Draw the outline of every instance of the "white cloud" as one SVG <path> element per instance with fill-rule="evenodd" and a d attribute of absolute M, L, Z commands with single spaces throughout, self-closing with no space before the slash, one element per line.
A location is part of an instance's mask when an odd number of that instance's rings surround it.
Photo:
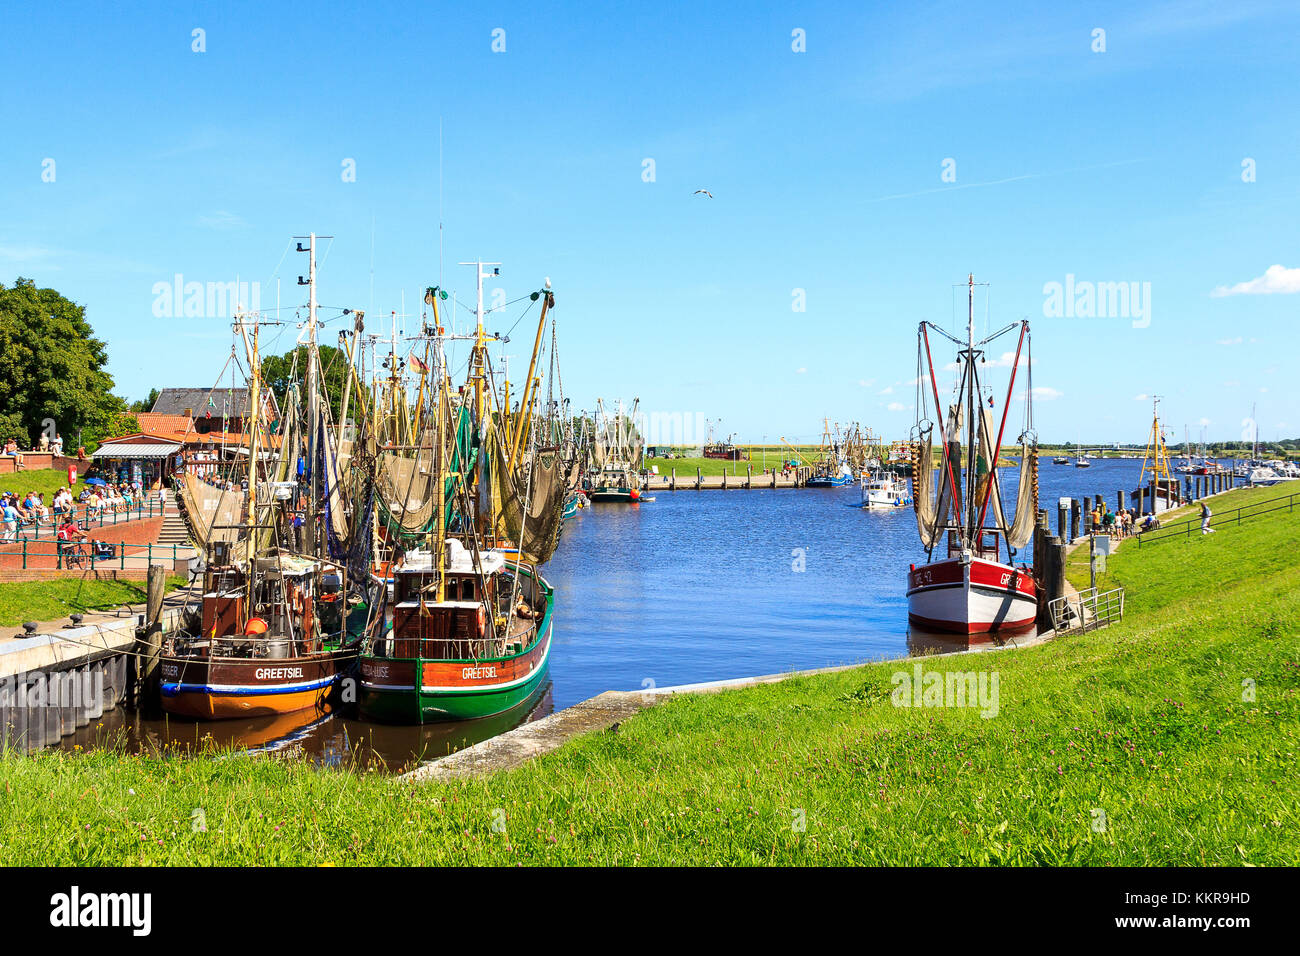
<path fill-rule="evenodd" d="M 880 395 L 888 395 L 893 393 L 893 386 L 887 386 L 877 393 Z"/>
<path fill-rule="evenodd" d="M 1210 293 L 1211 297 L 1222 297 L 1245 294 L 1289 294 L 1300 293 L 1300 267 L 1289 269 L 1278 264 L 1269 267 L 1262 276 L 1230 286 L 1218 286 Z"/>
<path fill-rule="evenodd" d="M 796 374 L 804 374 L 808 371 L 806 367 L 800 367 L 796 370 Z"/>
<path fill-rule="evenodd" d="M 892 402 L 887 405 L 887 411 L 896 412 L 905 410 L 906 406 L 901 403 L 896 402 Z"/>
<path fill-rule="evenodd" d="M 1216 340 L 1216 344 L 1223 346 L 1230 346 L 1242 344 L 1243 338 L 1239 336 L 1234 338 L 1228 338 Z"/>
<path fill-rule="evenodd" d="M 1234 388 L 1240 386 L 1240 382 L 1237 380 L 1228 380 L 1223 383 L 1224 387 Z"/>
<path fill-rule="evenodd" d="M 1149 396 L 1145 393 L 1140 393 L 1134 397 L 1134 401 L 1144 401 L 1148 400 Z"/>
<path fill-rule="evenodd" d="M 1203 416 L 1199 421 L 1198 425 L 1204 426 L 1208 426 L 1211 424 L 1211 420 Z"/>
<path fill-rule="evenodd" d="M 1053 400 L 1062 397 L 1063 393 L 1050 387 L 1042 386 L 1033 388 L 1032 393 L 1034 398 L 1042 400 Z"/>
<path fill-rule="evenodd" d="M 860 387 L 866 388 L 871 387 L 874 383 L 874 379 L 863 379 L 858 382 Z"/>

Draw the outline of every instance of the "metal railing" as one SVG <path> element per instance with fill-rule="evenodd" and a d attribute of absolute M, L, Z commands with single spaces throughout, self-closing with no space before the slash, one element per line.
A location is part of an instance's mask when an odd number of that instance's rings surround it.
<path fill-rule="evenodd" d="M 1124 591 L 1123 587 L 1101 592 L 1094 587 L 1080 591 L 1072 597 L 1066 596 L 1049 601 L 1049 612 L 1054 630 L 1062 631 L 1077 627 L 1084 631 L 1122 620 L 1124 605 Z"/>
<path fill-rule="evenodd" d="M 145 559 L 148 565 L 169 560 L 174 564 L 183 557 L 187 560 L 193 556 L 194 550 L 190 544 L 132 544 L 88 539 L 84 541 L 63 541 L 55 540 L 41 541 L 21 540 L 21 551 L 9 552 L 12 556 L 21 555 L 22 570 L 34 569 L 55 570 L 78 568 L 85 570 L 115 570 L 138 569 L 140 559 Z M 40 559 L 55 559 L 52 569 Z"/>
<path fill-rule="evenodd" d="M 115 508 L 108 503 L 92 511 L 89 505 L 76 505 L 70 510 L 55 511 L 51 509 L 48 517 L 20 518 L 15 538 L 7 539 L 0 535 L 0 543 L 14 543 L 23 539 L 36 540 L 53 537 L 57 533 L 57 529 L 71 518 L 77 521 L 84 531 L 128 521 L 139 520 L 166 515 L 165 507 L 151 494 L 145 498 L 135 499 L 127 507 Z"/>
<path fill-rule="evenodd" d="M 1282 511 L 1294 512 L 1295 500 L 1300 494 L 1291 494 L 1245 506 L 1229 511 L 1212 514 L 1210 524 L 1212 529 L 1217 525 L 1234 524 L 1240 525 L 1243 520 Z M 1146 541 L 1153 542 L 1173 537 L 1190 538 L 1193 532 L 1201 528 L 1201 519 L 1199 515 L 1147 532 L 1140 533 L 1137 537 L 1139 548 Z"/>

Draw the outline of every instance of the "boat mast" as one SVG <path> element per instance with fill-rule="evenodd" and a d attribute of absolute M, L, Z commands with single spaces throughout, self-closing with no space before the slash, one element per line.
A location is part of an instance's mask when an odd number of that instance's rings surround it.
<path fill-rule="evenodd" d="M 474 384 L 475 426 L 482 436 L 484 425 L 486 378 L 486 347 L 487 339 L 483 324 L 483 278 L 500 276 L 500 263 L 477 260 L 473 262 L 461 262 L 461 266 L 474 266 L 476 273 L 476 329 L 471 364 L 471 376 Z M 496 517 L 491 502 L 493 497 L 488 493 L 489 511 L 486 523 L 482 514 L 478 515 L 480 532 L 486 537 L 489 528 L 495 528 Z M 480 479 L 485 473 L 485 464 L 480 462 L 479 469 Z M 484 272 L 485 265 L 493 268 L 490 273 Z"/>
<path fill-rule="evenodd" d="M 317 309 L 316 286 L 316 234 L 310 233 L 308 239 L 308 250 L 303 250 L 300 242 L 298 251 L 306 251 L 309 255 L 307 284 L 308 288 L 307 363 L 308 438 L 307 445 L 308 507 L 303 527 L 305 550 L 314 555 L 317 549 L 317 538 L 315 521 L 318 507 L 317 474 L 319 411 L 318 388 L 318 367 L 316 349 Z M 300 276 L 299 283 L 304 284 Z"/>
<path fill-rule="evenodd" d="M 973 273 L 968 273 L 968 346 L 966 354 L 968 383 L 967 392 L 967 436 L 968 446 L 967 481 L 968 547 L 974 543 L 978 534 L 975 504 L 977 487 L 976 450 L 977 427 L 976 422 L 976 402 L 975 357 L 973 302 Z"/>

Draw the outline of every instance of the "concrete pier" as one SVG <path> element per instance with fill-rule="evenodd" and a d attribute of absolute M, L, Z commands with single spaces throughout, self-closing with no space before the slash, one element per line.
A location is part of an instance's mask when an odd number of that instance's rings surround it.
<path fill-rule="evenodd" d="M 137 631 L 145 622 L 143 613 L 74 626 L 47 623 L 34 634 L 0 641 L 0 749 L 33 752 L 59 743 L 60 739 L 75 732 L 117 705 L 128 702 L 136 674 L 135 660 L 139 650 Z M 164 629 L 176 626 L 184 607 L 177 601 L 161 614 Z"/>

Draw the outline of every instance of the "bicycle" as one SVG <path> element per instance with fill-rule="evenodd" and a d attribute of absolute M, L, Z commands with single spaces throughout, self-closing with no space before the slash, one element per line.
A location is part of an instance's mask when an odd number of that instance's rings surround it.
<path fill-rule="evenodd" d="M 91 567 L 91 552 L 88 544 L 83 540 L 75 543 L 65 542 L 60 542 L 60 555 L 64 568 L 76 568 L 84 570 Z"/>

